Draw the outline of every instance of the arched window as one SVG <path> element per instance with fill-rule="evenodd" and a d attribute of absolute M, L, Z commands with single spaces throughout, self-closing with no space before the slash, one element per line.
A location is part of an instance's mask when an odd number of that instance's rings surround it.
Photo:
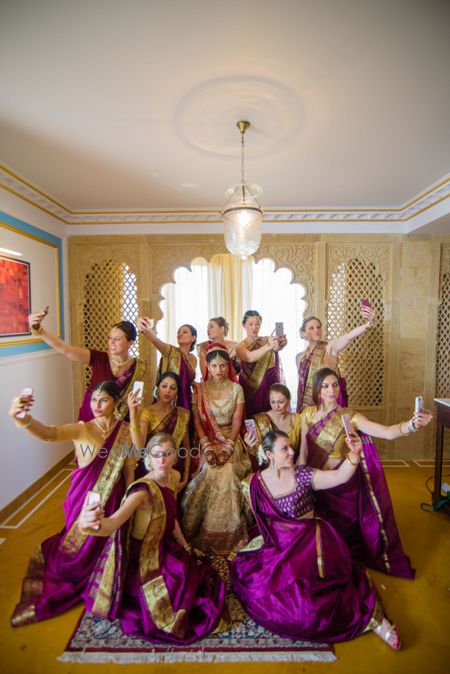
<path fill-rule="evenodd" d="M 292 272 L 284 267 L 275 271 L 274 261 L 267 259 L 256 262 L 251 258 L 245 261 L 230 255 L 217 255 L 209 262 L 198 257 L 191 262 L 191 269 L 178 268 L 174 275 L 174 282 L 166 284 L 160 291 L 164 298 L 161 303 L 163 317 L 157 324 L 158 336 L 165 342 L 176 344 L 176 328 L 185 323 L 190 323 L 198 329 L 198 343 L 207 340 L 207 322 L 213 316 L 224 316 L 230 324 L 229 340 L 240 341 L 246 336 L 241 323 L 244 312 L 248 309 L 257 309 L 263 317 L 261 335 L 272 334 L 276 322 L 283 322 L 289 345 L 280 353 L 287 386 L 295 399 L 297 387 L 297 375 L 294 355 L 305 348 L 305 342 L 299 338 L 299 327 L 302 321 L 306 303 L 303 299 L 306 290 L 299 283 L 292 283 Z"/>

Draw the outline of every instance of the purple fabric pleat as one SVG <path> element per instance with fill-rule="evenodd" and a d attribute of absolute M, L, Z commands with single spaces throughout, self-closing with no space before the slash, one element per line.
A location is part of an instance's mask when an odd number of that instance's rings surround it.
<path fill-rule="evenodd" d="M 159 545 L 160 573 L 164 579 L 173 613 L 184 610 L 186 615 L 178 622 L 176 629 L 164 630 L 157 626 L 149 610 L 144 596 L 139 565 L 142 541 L 131 538 L 128 555 L 119 554 L 116 558 L 117 562 L 114 571 L 115 577 L 114 582 L 122 596 L 116 597 L 110 613 L 107 617 L 111 619 L 119 618 L 122 630 L 126 634 L 153 642 L 171 643 L 175 645 L 187 645 L 208 635 L 218 624 L 223 611 L 225 592 L 224 582 L 212 571 L 211 566 L 205 562 L 200 563 L 175 541 L 172 533 L 177 515 L 177 503 L 172 491 L 166 488 L 160 488 L 163 495 L 166 512 L 166 526 Z M 132 489 L 146 489 L 145 485 L 137 483 Z M 86 603 L 88 610 L 93 610 L 93 600 Z"/>
<path fill-rule="evenodd" d="M 351 639 L 362 633 L 367 626 L 374 612 L 377 602 L 377 594 L 363 566 L 351 559 L 346 544 L 330 523 L 315 517 L 295 520 L 281 513 L 257 474 L 251 479 L 250 492 L 252 506 L 264 543 L 259 550 L 240 552 L 231 564 L 233 588 L 249 614 L 256 622 L 274 633 L 290 639 L 309 639 L 330 642 L 336 642 Z"/>
<path fill-rule="evenodd" d="M 363 453 L 360 465 L 352 478 L 346 483 L 335 488 L 317 492 L 318 512 L 334 525 L 346 542 L 353 557 L 371 568 L 396 576 L 409 579 L 414 578 L 415 572 L 402 547 L 389 491 L 377 449 L 370 436 L 359 433 L 363 444 Z M 315 445 L 315 440 L 334 414 L 333 410 L 331 413 L 310 427 L 307 437 L 308 447 L 308 461 L 314 461 L 314 456 L 324 451 Z"/>
<path fill-rule="evenodd" d="M 27 577 L 24 581 L 22 601 L 17 608 L 27 603 L 25 589 L 26 583 L 36 586 L 36 582 L 39 578 L 38 588 L 41 588 L 40 583 L 42 575 L 42 589 L 40 589 L 38 598 L 34 597 L 30 601 L 34 606 L 35 620 L 43 620 L 62 613 L 80 601 L 91 574 L 106 542 L 105 538 L 88 536 L 76 551 L 67 550 L 64 545 L 67 534 L 81 511 L 87 492 L 93 489 L 110 452 L 100 452 L 88 466 L 75 469 L 72 474 L 70 487 L 63 505 L 65 516 L 65 525 L 61 532 L 45 540 L 41 545 L 44 563 L 37 578 Z M 118 508 L 124 492 L 124 481 L 121 473 L 107 501 L 101 500 L 107 517 Z M 104 449 L 111 450 L 122 422 L 119 422 L 104 444 Z"/>

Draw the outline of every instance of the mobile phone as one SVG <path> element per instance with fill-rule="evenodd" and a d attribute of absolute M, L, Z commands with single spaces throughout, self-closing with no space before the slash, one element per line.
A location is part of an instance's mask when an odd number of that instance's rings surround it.
<path fill-rule="evenodd" d="M 367 298 L 361 298 L 360 301 L 360 306 L 362 307 L 366 307 L 371 308 L 371 306 Z"/>
<path fill-rule="evenodd" d="M 342 417 L 342 423 L 348 439 L 352 439 L 350 438 L 355 435 L 355 433 L 348 414 L 344 414 Z"/>
<path fill-rule="evenodd" d="M 420 411 L 424 406 L 424 400 L 422 396 L 416 396 L 415 401 L 415 414 L 418 414 Z"/>
<path fill-rule="evenodd" d="M 135 381 L 133 385 L 133 387 L 132 392 L 136 395 L 137 399 L 142 399 L 143 395 L 144 382 L 142 381 Z"/>
<path fill-rule="evenodd" d="M 278 337 L 282 337 L 284 334 L 284 326 L 283 322 L 276 322 L 275 325 L 275 336 Z"/>
<path fill-rule="evenodd" d="M 88 491 L 87 494 L 86 498 L 86 502 L 88 505 L 95 504 L 100 504 L 101 502 L 101 496 L 99 493 L 92 491 Z"/>
<path fill-rule="evenodd" d="M 27 387 L 23 389 L 22 390 L 20 394 L 20 398 L 31 398 L 33 394 L 33 390 L 31 387 Z M 29 408 L 28 406 L 28 409 L 21 412 L 16 415 L 17 418 L 22 419 L 24 418 Z"/>
<path fill-rule="evenodd" d="M 254 419 L 246 419 L 244 422 L 247 432 L 251 434 L 257 439 L 258 437 L 256 426 Z"/>

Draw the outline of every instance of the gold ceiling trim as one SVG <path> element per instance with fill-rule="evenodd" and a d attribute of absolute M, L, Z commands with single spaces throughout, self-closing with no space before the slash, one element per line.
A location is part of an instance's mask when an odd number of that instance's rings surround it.
<path fill-rule="evenodd" d="M 133 224 L 137 225 L 168 224 L 222 224 L 220 210 L 208 209 L 152 209 L 82 210 L 76 211 L 68 208 L 6 167 L 0 165 L 0 187 L 22 200 L 30 204 L 67 225 L 98 225 Z M 450 177 L 447 176 L 401 207 L 387 208 L 364 208 L 360 209 L 350 208 L 321 208 L 265 209 L 264 223 L 281 224 L 309 222 L 366 223 L 404 223 L 450 197 Z"/>

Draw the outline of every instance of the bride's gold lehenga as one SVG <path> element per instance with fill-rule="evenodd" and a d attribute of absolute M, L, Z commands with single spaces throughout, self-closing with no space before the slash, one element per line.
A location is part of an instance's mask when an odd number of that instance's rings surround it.
<path fill-rule="evenodd" d="M 219 387 L 212 379 L 194 385 L 194 404 L 197 408 L 204 430 L 213 446 L 214 454 L 212 463 L 205 463 L 199 474 L 188 484 L 182 500 L 182 525 L 185 536 L 193 546 L 207 553 L 226 555 L 246 543 L 248 539 L 248 527 L 252 524 L 253 518 L 242 490 L 241 481 L 251 470 L 251 462 L 238 436 L 232 455 L 221 464 L 223 439 L 220 443 L 220 437 L 229 438 L 231 433 L 233 415 L 237 404 L 244 402 L 243 390 L 240 385 L 228 379 Z M 219 460 L 214 463 L 214 456 Z"/>

